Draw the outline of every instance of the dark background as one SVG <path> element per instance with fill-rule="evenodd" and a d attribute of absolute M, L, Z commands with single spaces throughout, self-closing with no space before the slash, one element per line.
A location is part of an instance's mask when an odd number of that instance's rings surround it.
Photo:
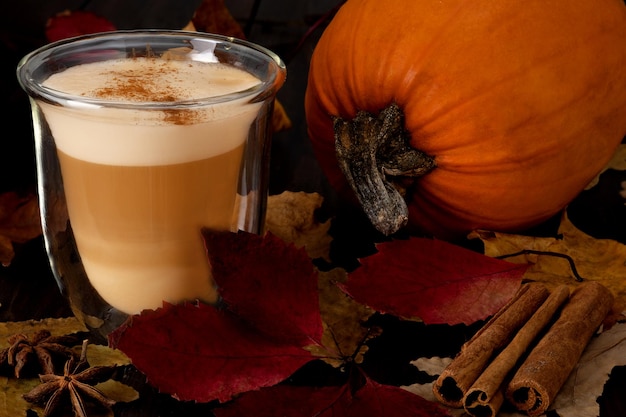
<path fill-rule="evenodd" d="M 4 0 L 0 14 L 0 97 L 2 130 L 0 134 L 0 192 L 17 190 L 32 191 L 35 185 L 34 155 L 29 104 L 15 77 L 15 67 L 22 56 L 45 43 L 44 34 L 46 19 L 66 9 L 83 9 L 95 12 L 109 19 L 120 29 L 145 28 L 181 28 L 188 23 L 202 0 Z M 293 128 L 275 135 L 272 149 L 271 194 L 277 194 L 285 190 L 319 192 L 332 204 L 334 197 L 318 167 L 307 139 L 303 105 L 309 60 L 315 44 L 334 8 L 342 0 L 225 0 L 226 4 L 244 29 L 248 39 L 275 51 L 286 61 L 288 74 L 286 83 L 277 95 L 293 123 Z M 392 384 L 407 384 L 419 378 L 414 367 L 407 367 L 408 360 L 419 351 L 424 355 L 452 355 L 475 329 L 425 326 L 414 323 L 403 323 L 389 317 L 378 317 L 385 329 L 385 338 L 378 339 L 370 348 L 368 373 L 380 382 Z M 71 314 L 52 280 L 40 238 L 19 247 L 18 255 L 9 267 L 0 267 L 0 321 L 11 321 L 67 315 Z M 608 171 L 598 186 L 580 195 L 567 211 L 577 227 L 597 238 L 611 238 L 626 244 L 626 207 L 619 193 L 621 181 L 626 181 L 626 171 Z M 344 219 L 334 227 L 335 241 L 353 250 L 345 256 L 347 266 L 357 256 L 371 250 L 371 237 L 359 218 Z M 153 401 L 145 400 L 140 409 L 128 410 L 123 416 L 210 416 L 206 407 L 180 404 L 166 397 L 156 397 Z M 602 417 L 626 417 L 626 400 L 623 395 L 626 384 L 626 367 L 616 367 L 606 385 L 604 395 L 600 400 Z M 310 378 L 313 373 L 325 376 L 326 369 L 305 369 L 299 377 Z M 558 222 L 552 221 L 535 233 L 550 233 Z"/>

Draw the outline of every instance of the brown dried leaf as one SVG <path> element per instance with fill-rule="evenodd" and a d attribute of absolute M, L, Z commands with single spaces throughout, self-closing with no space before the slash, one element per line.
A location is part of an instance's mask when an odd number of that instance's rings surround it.
<path fill-rule="evenodd" d="M 23 243 L 35 238 L 42 233 L 37 196 L 33 194 L 29 194 L 24 196 L 20 195 L 15 192 L 7 192 L 0 195 L 0 263 L 5 266 L 11 263 L 14 256 L 14 250 L 13 243 Z"/>
<path fill-rule="evenodd" d="M 275 100 L 274 104 L 274 108 L 272 116 L 272 127 L 274 132 L 286 130 L 292 127 L 292 122 L 283 106 L 279 100 Z"/>
<path fill-rule="evenodd" d="M 12 242 L 10 239 L 0 235 L 0 264 L 3 266 L 8 266 L 12 260 L 15 255 Z"/>
<path fill-rule="evenodd" d="M 193 22 L 194 21 L 190 21 L 180 30 L 187 31 L 197 31 L 197 30 Z"/>
<path fill-rule="evenodd" d="M 225 5 L 224 0 L 203 0 L 192 18 L 192 23 L 198 31 L 218 34 L 235 37 L 241 39 L 245 37 L 244 33 L 241 27 Z"/>
<path fill-rule="evenodd" d="M 324 198 L 316 193 L 294 192 L 285 191 L 281 194 L 269 197 L 266 219 L 266 229 L 286 242 L 293 243 L 297 248 L 304 247 L 311 259 L 321 258 L 329 261 L 329 251 L 332 238 L 328 233 L 330 226 L 330 220 L 320 223 L 315 217 L 315 211 L 321 207 Z"/>

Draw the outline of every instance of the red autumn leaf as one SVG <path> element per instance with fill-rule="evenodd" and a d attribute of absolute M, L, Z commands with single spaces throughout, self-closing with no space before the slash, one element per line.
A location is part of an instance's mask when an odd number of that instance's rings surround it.
<path fill-rule="evenodd" d="M 211 265 L 222 299 L 236 315 L 255 324 L 258 329 L 278 340 L 285 340 L 304 346 L 318 343 L 323 332 L 319 306 L 318 277 L 311 260 L 304 249 L 296 249 L 294 245 L 286 243 L 271 233 L 267 233 L 263 238 L 242 232 L 238 233 L 217 233 L 205 231 L 204 237 L 207 250 L 211 257 Z"/>
<path fill-rule="evenodd" d="M 244 394 L 233 402 L 214 410 L 215 417 L 234 417 L 241 416 L 272 417 L 276 416 L 287 417 L 402 417 L 410 416 L 415 417 L 441 417 L 449 415 L 446 411 L 435 403 L 400 388 L 388 385 L 382 385 L 366 377 L 364 385 L 355 391 L 348 385 L 323 387 L 317 388 L 282 385 Z"/>
<path fill-rule="evenodd" d="M 129 319 L 125 324 L 110 335 L 108 344 L 118 348 L 131 358 L 134 365 L 146 375 L 150 383 L 162 392 L 168 393 L 179 399 L 206 402 L 214 400 L 225 401 L 240 393 L 277 384 L 292 374 L 304 364 L 314 359 L 304 347 L 320 343 L 322 331 L 317 288 L 317 275 L 305 251 L 286 244 L 271 234 L 262 237 L 246 233 L 205 232 L 207 250 L 211 255 L 214 278 L 222 290 L 225 307 L 221 308 L 203 304 L 166 305 L 155 311 L 146 311 Z"/>
<path fill-rule="evenodd" d="M 69 10 L 58 14 L 47 21 L 45 34 L 48 42 L 52 42 L 72 37 L 100 32 L 115 31 L 117 27 L 111 22 L 105 18 L 88 11 L 69 11 Z"/>
<path fill-rule="evenodd" d="M 397 240 L 377 245 L 378 252 L 361 260 L 362 265 L 349 275 L 348 281 L 341 288 L 357 301 L 383 313 L 387 313 L 406 318 L 419 318 L 428 324 L 470 324 L 494 314 L 512 297 L 519 287 L 523 275 L 528 266 L 495 259 L 444 241 L 421 238 L 412 238 L 408 240 Z"/>

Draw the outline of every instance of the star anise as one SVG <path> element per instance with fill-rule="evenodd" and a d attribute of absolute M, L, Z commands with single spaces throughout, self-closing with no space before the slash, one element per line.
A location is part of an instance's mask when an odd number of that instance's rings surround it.
<path fill-rule="evenodd" d="M 14 368 L 15 377 L 19 378 L 25 370 L 29 368 L 36 373 L 40 371 L 45 374 L 54 373 L 55 369 L 55 358 L 65 360 L 75 355 L 71 347 L 80 343 L 80 338 L 76 335 L 52 336 L 50 332 L 44 329 L 33 334 L 30 338 L 24 334 L 14 334 L 7 339 L 10 346 L 0 352 L 0 365 L 6 364 Z M 39 365 L 39 370 L 34 365 L 35 361 Z"/>
<path fill-rule="evenodd" d="M 65 363 L 63 375 L 47 374 L 40 375 L 41 384 L 22 397 L 29 402 L 40 404 L 45 404 L 44 417 L 49 417 L 66 408 L 68 399 L 75 417 L 88 417 L 85 405 L 85 399 L 100 406 L 109 409 L 117 402 L 108 398 L 99 390 L 92 385 L 109 380 L 117 368 L 113 366 L 98 366 L 90 367 L 86 356 L 87 340 L 83 344 L 80 358 L 72 357 Z"/>

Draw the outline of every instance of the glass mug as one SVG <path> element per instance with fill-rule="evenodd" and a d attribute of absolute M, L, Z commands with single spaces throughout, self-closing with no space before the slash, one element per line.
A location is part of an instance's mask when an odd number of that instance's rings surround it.
<path fill-rule="evenodd" d="M 262 233 L 266 207 L 269 176 L 271 117 L 275 95 L 285 81 L 286 69 L 281 59 L 269 50 L 249 42 L 211 34 L 178 31 L 146 30 L 110 32 L 79 37 L 49 44 L 23 57 L 17 68 L 19 82 L 30 98 L 35 142 L 39 202 L 46 249 L 58 286 L 67 297 L 76 316 L 97 336 L 105 337 L 131 314 L 161 307 L 163 301 L 174 303 L 198 299 L 212 304 L 218 297 L 201 235 L 201 228 Z"/>

